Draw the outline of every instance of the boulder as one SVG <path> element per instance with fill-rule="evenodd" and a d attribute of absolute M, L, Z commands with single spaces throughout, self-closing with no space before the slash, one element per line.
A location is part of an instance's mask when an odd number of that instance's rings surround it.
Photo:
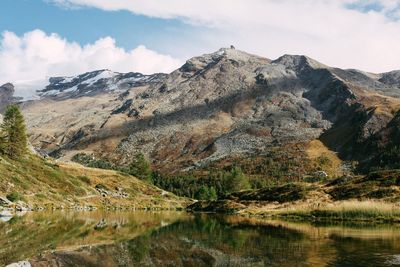
<path fill-rule="evenodd" d="M 31 267 L 31 264 L 27 261 L 21 261 L 19 262 L 10 264 L 5 267 Z"/>
<path fill-rule="evenodd" d="M 33 210 L 33 207 L 26 203 L 22 201 L 18 201 L 16 204 L 15 210 L 16 209 L 18 211 L 29 211 Z"/>
<path fill-rule="evenodd" d="M 6 210 L 2 211 L 0 211 L 0 217 L 13 217 L 13 215 L 10 211 Z"/>
<path fill-rule="evenodd" d="M 0 206 L 7 207 L 11 206 L 12 204 L 12 202 L 8 200 L 8 199 L 4 197 L 0 197 Z"/>

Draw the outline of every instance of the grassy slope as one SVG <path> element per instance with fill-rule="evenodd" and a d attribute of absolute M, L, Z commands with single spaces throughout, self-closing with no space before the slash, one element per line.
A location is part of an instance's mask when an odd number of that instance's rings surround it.
<path fill-rule="evenodd" d="M 172 194 L 139 180 L 132 176 L 116 172 L 83 167 L 80 165 L 72 163 L 57 163 L 39 158 L 40 157 L 30 155 L 21 160 L 16 161 L 0 157 L 0 196 L 5 196 L 13 192 L 17 192 L 22 196 L 22 200 L 36 207 L 62 207 L 94 206 L 98 207 L 105 206 L 111 207 L 148 208 L 169 208 L 184 207 L 187 201 Z M 103 196 L 96 190 L 96 186 L 103 188 L 110 194 Z M 122 192 L 126 193 L 125 198 L 117 192 Z"/>
<path fill-rule="evenodd" d="M 359 220 L 369 221 L 374 220 L 400 222 L 400 170 L 391 170 L 372 173 L 366 176 L 348 177 L 341 177 L 327 182 L 309 183 L 292 183 L 255 190 L 251 190 L 234 193 L 226 197 L 226 199 L 213 202 L 200 202 L 193 205 L 188 209 L 198 210 L 228 212 L 236 212 L 246 215 L 250 215 L 266 217 L 274 216 L 283 217 L 294 217 L 310 219 Z"/>

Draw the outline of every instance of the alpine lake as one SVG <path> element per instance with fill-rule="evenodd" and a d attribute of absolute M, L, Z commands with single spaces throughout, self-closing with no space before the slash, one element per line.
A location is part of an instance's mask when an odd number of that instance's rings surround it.
<path fill-rule="evenodd" d="M 200 266 L 327 266 L 352 267 L 400 266 L 400 225 L 349 223 L 326 223 L 292 222 L 210 214 L 193 214 L 182 212 L 113 212 L 93 211 L 91 212 L 33 212 L 0 218 L 0 266 L 6 266 L 13 263 L 26 264 L 33 266 Z"/>

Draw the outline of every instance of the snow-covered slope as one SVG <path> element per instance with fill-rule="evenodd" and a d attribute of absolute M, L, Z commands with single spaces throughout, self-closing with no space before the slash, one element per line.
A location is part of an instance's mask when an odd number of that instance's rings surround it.
<path fill-rule="evenodd" d="M 160 82 L 164 80 L 167 74 L 158 73 L 150 75 L 145 75 L 137 72 L 121 73 L 115 72 L 108 70 L 97 70 L 74 76 L 53 77 L 27 81 L 17 81 L 12 83 L 15 88 L 14 96 L 23 101 L 38 100 L 41 98 L 60 98 L 64 99 L 70 97 L 74 98 L 82 96 L 95 95 L 99 93 L 117 91 L 123 91 L 133 87 L 136 87 Z"/>
<path fill-rule="evenodd" d="M 97 70 L 99 71 L 88 72 L 77 76 L 67 77 L 53 77 L 49 79 L 49 84 L 43 89 L 38 91 L 38 95 L 41 97 L 76 97 L 96 94 L 109 91 L 126 90 L 133 87 L 143 86 L 142 85 L 160 82 L 165 78 L 166 74 L 160 74 L 144 75 L 140 73 L 136 73 L 132 72 L 128 73 L 120 73 L 107 70 Z"/>

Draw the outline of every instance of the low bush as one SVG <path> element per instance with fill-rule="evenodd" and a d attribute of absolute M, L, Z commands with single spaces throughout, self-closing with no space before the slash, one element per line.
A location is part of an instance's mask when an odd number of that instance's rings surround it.
<path fill-rule="evenodd" d="M 16 202 L 22 199 L 22 196 L 17 192 L 12 192 L 10 193 L 6 196 L 7 199 L 12 202 Z"/>
<path fill-rule="evenodd" d="M 77 178 L 81 181 L 87 184 L 88 185 L 92 184 L 91 183 L 91 181 L 89 177 L 85 176 L 78 176 Z"/>

